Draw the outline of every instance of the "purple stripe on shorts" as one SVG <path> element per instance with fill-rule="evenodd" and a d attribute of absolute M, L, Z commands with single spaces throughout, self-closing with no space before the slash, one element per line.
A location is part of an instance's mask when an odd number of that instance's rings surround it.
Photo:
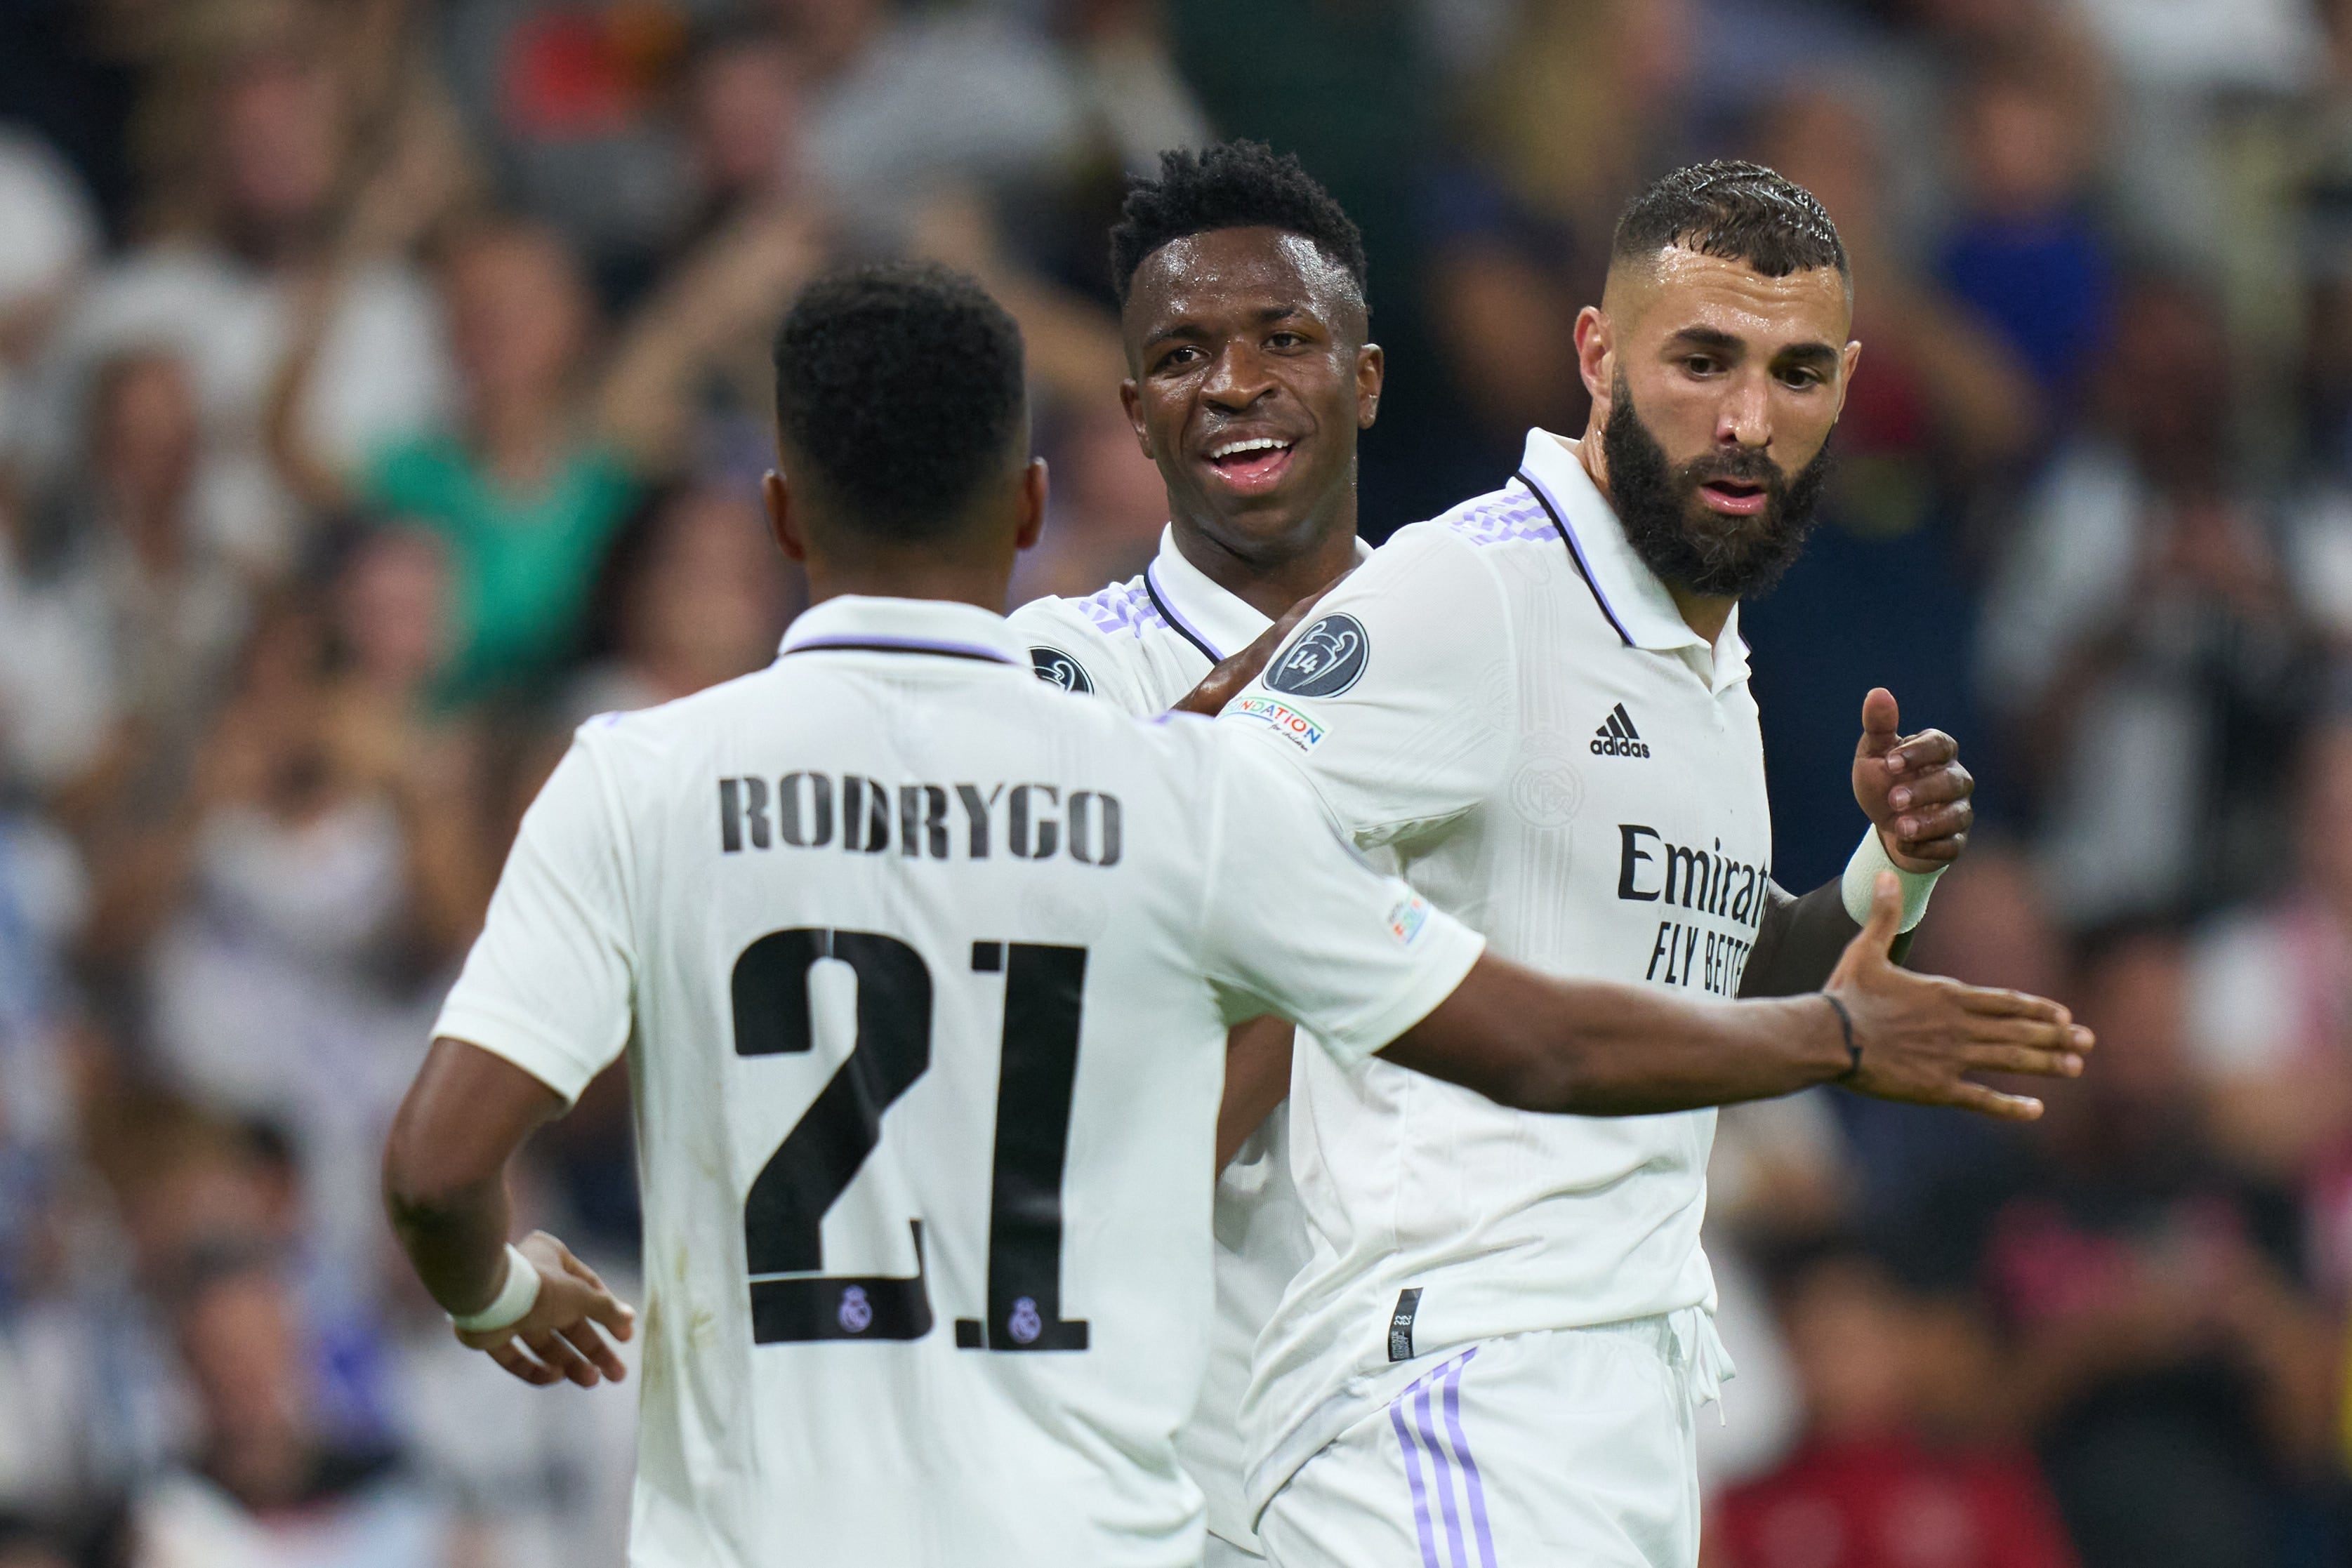
<path fill-rule="evenodd" d="M 1463 1370 L 1476 1352 L 1475 1347 L 1454 1364 L 1447 1378 L 1444 1401 L 1445 1426 L 1453 1448 L 1465 1474 L 1468 1506 L 1479 1551 L 1479 1568 L 1497 1568 L 1480 1475 L 1460 1422 L 1460 1392 Z"/>
<path fill-rule="evenodd" d="M 1432 1411 L 1432 1390 L 1444 1368 L 1418 1382 L 1414 1404 L 1415 1424 L 1418 1434 L 1431 1455 L 1452 1568 L 1470 1568 L 1455 1500 L 1451 1465 L 1436 1434 Z"/>
<path fill-rule="evenodd" d="M 1403 1396 L 1389 1406 L 1389 1414 L 1402 1453 L 1412 1501 L 1423 1568 L 1445 1568 L 1438 1560 L 1434 1537 L 1415 1445 L 1404 1423 L 1401 1410 Z"/>

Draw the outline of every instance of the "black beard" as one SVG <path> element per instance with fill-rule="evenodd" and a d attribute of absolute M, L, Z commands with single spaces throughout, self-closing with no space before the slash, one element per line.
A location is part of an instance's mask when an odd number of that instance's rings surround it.
<path fill-rule="evenodd" d="M 1694 593 L 1745 600 L 1769 591 L 1797 557 L 1817 521 L 1814 512 L 1831 468 L 1827 446 L 1791 478 L 1761 452 L 1750 449 L 1712 454 L 1673 468 L 1661 446 L 1638 417 L 1622 372 L 1612 386 L 1612 409 L 1601 433 L 1612 503 L 1632 549 L 1662 580 Z M 1751 518 L 1732 518 L 1702 507 L 1696 495 L 1703 483 L 1726 479 L 1763 486 L 1766 506 Z"/>

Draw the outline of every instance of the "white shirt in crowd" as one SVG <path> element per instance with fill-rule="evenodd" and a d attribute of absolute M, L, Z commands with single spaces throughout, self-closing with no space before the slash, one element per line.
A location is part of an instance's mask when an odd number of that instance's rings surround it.
<path fill-rule="evenodd" d="M 1070 690 L 1099 695 L 1138 716 L 1160 716 L 1190 693 L 1217 663 L 1248 646 L 1272 624 L 1270 618 L 1211 579 L 1181 553 L 1171 526 L 1164 528 L 1158 554 L 1141 575 L 1082 599 L 1041 598 L 1015 611 L 1009 621 L 1025 641 L 1039 676 Z M 1258 1551 L 1243 1490 L 1245 1456 L 1238 1419 L 1255 1341 L 1307 1252 L 1291 1179 L 1286 1104 L 1276 1109 L 1218 1176 L 1214 1208 L 1216 1311 L 1207 1376 L 1199 1406 L 1180 1437 L 1180 1455 L 1206 1496 L 1209 1531 L 1248 1551 Z M 1371 552 L 1359 540 L 1358 563 Z"/>
<path fill-rule="evenodd" d="M 1150 725 L 1043 687 L 1023 640 L 1002 618 L 963 604 L 842 597 L 802 615 L 771 668 L 658 708 L 590 721 L 526 818 L 478 942 L 436 1028 L 509 1059 L 568 1098 L 628 1046 L 639 1130 L 648 1271 L 632 1561 L 645 1568 L 850 1561 L 982 1568 L 1055 1563 L 1190 1568 L 1202 1553 L 1201 1495 L 1178 1464 L 1174 1436 L 1198 1399 L 1209 1338 L 1213 1127 L 1229 1024 L 1275 1010 L 1307 1025 L 1337 1061 L 1355 1062 L 1413 1024 L 1461 981 L 1484 944 L 1346 850 L 1281 766 L 1188 718 Z"/>
<path fill-rule="evenodd" d="M 1570 444 L 1539 430 L 1529 434 L 1521 475 L 1501 489 L 1400 532 L 1318 606 L 1314 617 L 1218 722 L 1294 767 L 1360 846 L 1391 855 L 1407 883 L 1488 937 L 1498 954 L 1559 976 L 1648 984 L 1694 997 L 1734 997 L 1762 911 L 1771 847 L 1759 725 L 1736 611 L 1711 648 L 1685 625 L 1663 582 L 1642 564 Z M 1378 1061 L 1339 1062 L 1300 1052 L 1291 1085 L 1293 1162 L 1312 1251 L 1262 1339 L 1244 1416 L 1254 1509 L 1318 1449 L 1448 1351 L 1496 1336 L 1676 1314 L 1676 1339 L 1707 1391 L 1727 1366 L 1710 1321 L 1716 1292 L 1699 1239 L 1714 1111 L 1615 1119 L 1530 1115 Z"/>

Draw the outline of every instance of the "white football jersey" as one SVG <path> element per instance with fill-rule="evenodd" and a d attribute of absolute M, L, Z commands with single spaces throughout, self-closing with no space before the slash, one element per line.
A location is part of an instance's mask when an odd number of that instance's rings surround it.
<path fill-rule="evenodd" d="M 1398 533 L 1332 594 L 1218 721 L 1291 764 L 1359 845 L 1380 849 L 1430 901 L 1486 935 L 1498 954 L 1559 976 L 1643 983 L 1696 997 L 1733 998 L 1759 922 L 1771 851 L 1759 723 L 1735 613 L 1712 648 L 1685 624 L 1664 584 L 1633 555 L 1610 507 L 1565 442 L 1534 432 L 1518 477 L 1499 490 Z M 1411 1364 L 1495 1335 L 1620 1322 L 1715 1303 L 1700 1236 L 1713 1110 L 1620 1119 L 1533 1115 L 1378 1061 L 1338 1064 L 1300 1054 L 1291 1092 L 1294 1166 L 1312 1252 L 1262 1338 L 1244 1416 L 1256 1509 L 1306 1458 L 1421 1369 Z"/>
<path fill-rule="evenodd" d="M 1243 1489 L 1244 1453 L 1238 1419 L 1258 1336 L 1307 1253 L 1290 1172 L 1286 1103 L 1276 1109 L 1218 1176 L 1214 1205 L 1216 1314 L 1202 1400 L 1178 1438 L 1180 1457 L 1204 1493 L 1209 1531 L 1254 1552 L 1258 1549 Z M 1010 623 L 1025 641 L 1038 676 L 1070 690 L 1102 696 L 1140 718 L 1159 716 L 1190 693 L 1217 663 L 1247 646 L 1272 624 L 1270 618 L 1211 579 L 1183 556 L 1165 526 L 1156 558 L 1141 575 L 1083 599 L 1041 598 L 1013 612 Z M 1359 563 L 1370 553 L 1359 539 Z"/>
<path fill-rule="evenodd" d="M 1213 1133 L 1226 1027 L 1270 1010 L 1311 1025 L 1328 1051 L 1351 1061 L 1393 1040 L 1459 983 L 1483 943 L 1351 853 L 1282 768 L 1189 717 L 1151 724 L 1045 689 L 1003 619 L 965 604 L 841 597 L 802 615 L 770 668 L 659 708 L 591 720 L 527 816 L 480 936 L 436 1028 L 512 1061 L 569 1099 L 626 1047 L 635 1087 L 646 1230 L 643 1385 L 631 1555 L 638 1568 L 768 1568 L 844 1562 L 971 1568 L 1058 1563 L 1191 1567 L 1202 1552 L 1201 1495 L 1177 1462 L 1173 1436 L 1197 1399 L 1209 1336 Z"/>

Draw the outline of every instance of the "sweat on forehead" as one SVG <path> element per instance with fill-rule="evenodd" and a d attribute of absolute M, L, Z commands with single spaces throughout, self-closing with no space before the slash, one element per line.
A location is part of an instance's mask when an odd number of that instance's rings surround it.
<path fill-rule="evenodd" d="M 1233 308 L 1255 301 L 1302 303 L 1338 326 L 1361 333 L 1368 320 L 1361 292 L 1351 275 L 1307 236 L 1261 226 L 1213 229 L 1173 238 L 1144 257 L 1134 276 L 1122 315 L 1131 326 L 1172 308 L 1181 311 Z"/>

